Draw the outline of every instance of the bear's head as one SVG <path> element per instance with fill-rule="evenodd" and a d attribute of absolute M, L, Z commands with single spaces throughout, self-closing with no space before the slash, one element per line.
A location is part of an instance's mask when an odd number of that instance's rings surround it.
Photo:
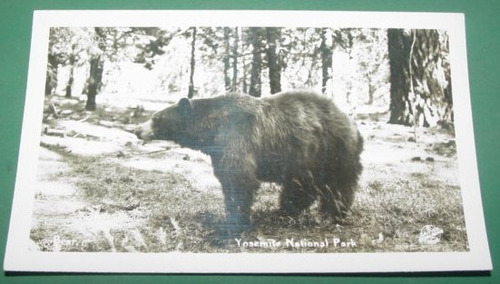
<path fill-rule="evenodd" d="M 147 141 L 155 139 L 162 140 L 169 140 L 179 142 L 185 138 L 188 124 L 192 119 L 192 110 L 193 108 L 191 102 L 186 98 L 182 98 L 178 103 L 156 113 L 152 117 L 152 118 L 136 128 L 134 131 L 138 138 Z"/>

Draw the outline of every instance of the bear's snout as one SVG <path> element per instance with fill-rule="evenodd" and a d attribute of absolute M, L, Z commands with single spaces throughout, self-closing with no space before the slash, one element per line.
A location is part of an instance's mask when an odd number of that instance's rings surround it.
<path fill-rule="evenodd" d="M 139 126 L 137 127 L 133 130 L 133 133 L 138 137 L 136 138 L 142 139 L 141 134 L 142 136 L 142 132 L 143 132 L 141 127 Z"/>
<path fill-rule="evenodd" d="M 154 134 L 151 120 L 148 121 L 144 123 L 145 124 L 140 125 L 134 129 L 134 133 L 137 137 L 138 138 L 142 140 L 151 140 L 154 138 Z"/>

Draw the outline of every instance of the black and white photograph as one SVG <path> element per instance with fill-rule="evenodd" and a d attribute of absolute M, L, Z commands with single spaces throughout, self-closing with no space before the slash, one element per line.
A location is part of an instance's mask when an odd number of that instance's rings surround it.
<path fill-rule="evenodd" d="M 225 273 L 302 273 L 491 270 L 477 172 L 468 87 L 464 21 L 462 14 L 274 11 L 35 11 L 30 64 L 18 170 L 5 265 L 6 270 L 19 271 Z"/>

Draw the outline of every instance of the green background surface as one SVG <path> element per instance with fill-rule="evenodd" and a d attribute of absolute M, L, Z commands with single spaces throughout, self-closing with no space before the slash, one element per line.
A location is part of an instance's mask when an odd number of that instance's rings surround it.
<path fill-rule="evenodd" d="M 500 114 L 497 108 L 500 104 L 499 50 L 500 40 L 499 32 L 500 24 L 500 0 L 424 0 L 420 1 L 398 0 L 362 0 L 340 1 L 334 0 L 312 1 L 288 0 L 249 0 L 245 1 L 229 0 L 200 0 L 196 1 L 182 0 L 150 0 L 140 1 L 118 0 L 81 0 L 77 1 L 59 0 L 0 0 L 0 267 L 3 263 L 16 173 L 29 58 L 32 18 L 33 10 L 74 9 L 239 9 L 373 11 L 459 12 L 465 14 L 466 22 L 469 74 L 477 156 L 488 237 L 494 268 L 500 266 L 500 231 L 499 204 L 500 200 L 499 179 L 500 157 L 498 149 Z M 461 273 L 413 274 L 409 273 L 385 274 L 323 275 L 123 275 L 55 274 L 6 274 L 3 270 L 0 275 L 0 283 L 140 283 L 289 283 L 422 283 L 500 283 L 499 273 L 495 270 L 490 273 Z"/>

